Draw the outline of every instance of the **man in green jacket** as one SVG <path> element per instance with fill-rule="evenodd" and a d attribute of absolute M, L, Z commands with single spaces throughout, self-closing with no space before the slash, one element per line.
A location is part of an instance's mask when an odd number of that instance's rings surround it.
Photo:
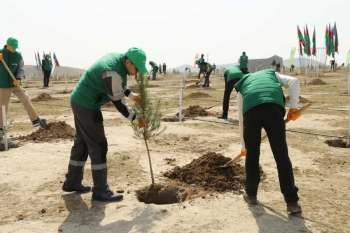
<path fill-rule="evenodd" d="M 243 52 L 238 61 L 240 65 L 240 68 L 247 72 L 248 72 L 248 57 L 245 52 Z"/>
<path fill-rule="evenodd" d="M 46 54 L 44 59 L 42 61 L 42 71 L 44 75 L 44 88 L 50 87 L 49 86 L 49 81 L 52 69 L 52 62 L 51 58 L 49 54 Z"/>
<path fill-rule="evenodd" d="M 102 105 L 111 101 L 120 113 L 131 122 L 141 128 L 145 126 L 146 121 L 132 111 L 125 102 L 125 96 L 140 104 L 141 97 L 127 89 L 127 75 L 135 75 L 140 72 L 147 73 L 145 52 L 140 49 L 132 47 L 125 53 L 110 53 L 106 55 L 93 64 L 82 76 L 71 94 L 71 105 L 74 117 L 76 132 L 73 146 L 71 152 L 66 179 L 61 190 L 68 192 L 89 192 L 91 187 L 82 184 L 84 167 L 88 156 L 91 158 L 91 168 L 94 187 L 93 188 L 92 199 L 98 201 L 117 201 L 122 199 L 124 195 L 112 193 L 109 188 L 107 181 L 107 156 L 108 146 L 103 124 L 103 116 L 100 109 Z"/>
<path fill-rule="evenodd" d="M 229 104 L 230 96 L 234 87 L 234 86 L 244 75 L 245 74 L 250 73 L 243 69 L 238 65 L 230 67 L 225 71 L 224 75 L 225 81 L 225 88 L 223 102 L 223 111 L 222 115 L 217 118 L 219 119 L 227 119 L 228 117 Z"/>
<path fill-rule="evenodd" d="M 23 88 L 19 85 L 24 74 L 24 62 L 22 57 L 20 53 L 16 50 L 19 48 L 17 39 L 13 37 L 9 37 L 7 43 L 2 50 L 0 48 L 0 54 L 2 54 L 2 58 L 5 62 L 15 77 L 17 81 L 14 81 L 1 61 L 0 62 L 0 130 L 4 129 L 3 128 L 2 105 L 4 105 L 6 109 L 6 114 L 8 111 L 8 106 L 10 101 L 11 93 L 15 94 L 20 101 L 24 107 L 34 127 L 36 127 L 40 125 L 39 119 L 30 102 L 27 98 L 29 98 L 18 88 Z"/>
<path fill-rule="evenodd" d="M 260 182 L 260 173 L 259 164 L 261 137 L 261 130 L 264 128 L 268 137 L 273 154 L 276 162 L 281 191 L 287 206 L 287 211 L 292 213 L 301 212 L 301 208 L 298 202 L 299 198 L 297 194 L 298 190 L 294 182 L 294 176 L 290 159 L 288 155 L 288 151 L 284 118 L 285 112 L 285 99 L 283 93 L 282 86 L 288 88 L 290 99 L 290 108 L 287 117 L 290 120 L 295 120 L 301 115 L 295 113 L 298 109 L 300 86 L 299 80 L 293 77 L 280 74 L 271 69 L 267 69 L 246 75 L 235 84 L 235 88 L 238 93 L 237 100 L 240 133 L 242 148 L 242 155 L 246 155 L 245 168 L 246 172 L 245 189 L 243 196 L 244 200 L 250 205 L 257 205 L 257 196 L 258 186 Z"/>
<path fill-rule="evenodd" d="M 158 68 L 158 66 L 155 62 L 151 61 L 150 60 L 149 65 L 151 65 L 153 71 L 152 72 L 152 80 L 156 80 L 156 75 L 158 71 L 159 66 Z"/>

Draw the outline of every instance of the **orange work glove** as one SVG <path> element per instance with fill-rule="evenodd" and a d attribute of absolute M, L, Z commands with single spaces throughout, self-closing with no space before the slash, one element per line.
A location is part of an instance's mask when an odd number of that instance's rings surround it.
<path fill-rule="evenodd" d="M 140 95 L 136 95 L 131 99 L 134 101 L 138 103 L 139 105 L 141 102 L 141 96 Z"/>
<path fill-rule="evenodd" d="M 288 113 L 287 118 L 288 120 L 292 120 L 294 121 L 298 119 L 301 115 L 302 114 L 296 114 L 294 113 L 298 111 L 298 109 L 296 108 L 290 108 Z"/>
<path fill-rule="evenodd" d="M 241 156 L 246 156 L 247 154 L 247 150 L 243 150 L 245 151 L 241 151 Z"/>
<path fill-rule="evenodd" d="M 18 86 L 20 85 L 21 80 L 17 79 L 18 80 L 13 81 L 13 85 L 17 87 Z"/>
<path fill-rule="evenodd" d="M 143 119 L 140 121 L 139 122 L 138 117 L 136 117 L 134 121 L 133 119 L 133 123 L 139 127 L 139 128 L 143 128 L 146 124 L 147 123 L 145 119 Z"/>

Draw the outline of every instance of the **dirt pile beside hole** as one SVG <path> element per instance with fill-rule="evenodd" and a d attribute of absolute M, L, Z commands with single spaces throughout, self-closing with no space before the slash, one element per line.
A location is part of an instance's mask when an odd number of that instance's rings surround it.
<path fill-rule="evenodd" d="M 59 91 L 55 93 L 57 94 L 69 94 L 73 91 L 71 90 L 62 90 L 64 91 Z"/>
<path fill-rule="evenodd" d="M 233 191 L 239 193 L 240 190 L 243 189 L 245 177 L 245 171 L 244 167 L 239 164 L 231 164 L 233 165 L 226 168 L 217 168 L 223 165 L 232 159 L 223 156 L 219 153 L 209 152 L 204 155 L 194 160 L 190 163 L 182 167 L 177 166 L 172 170 L 165 172 L 164 176 L 171 179 L 175 179 L 179 180 L 188 184 L 194 184 L 203 187 L 208 190 L 223 191 Z"/>
<path fill-rule="evenodd" d="M 314 79 L 312 80 L 306 84 L 310 85 L 327 85 L 327 83 L 320 79 Z"/>
<path fill-rule="evenodd" d="M 208 116 L 211 114 L 208 112 L 202 107 L 198 105 L 193 105 L 195 106 L 190 106 L 190 107 L 182 111 L 182 115 L 185 117 L 187 117 Z M 179 115 L 177 112 L 177 116 Z"/>
<path fill-rule="evenodd" d="M 58 141 L 64 139 L 74 139 L 75 134 L 76 132 L 74 128 L 64 122 L 60 121 L 59 122 L 55 122 L 47 124 L 44 128 L 40 128 L 36 131 L 26 136 L 20 136 L 19 139 L 22 140 L 28 141 L 32 141 L 36 143 L 41 142 L 47 142 Z"/>
<path fill-rule="evenodd" d="M 163 204 L 170 204 L 183 202 L 186 198 L 188 194 L 185 190 L 178 187 L 169 185 L 170 186 L 165 186 L 160 184 L 156 184 L 152 187 L 151 185 L 135 191 L 138 200 L 147 204 L 151 203 L 160 205 Z"/>
<path fill-rule="evenodd" d="M 299 103 L 311 103 L 309 100 L 300 96 L 299 97 Z M 288 96 L 290 95 L 286 96 L 286 102 L 289 102 L 290 100 L 290 96 Z"/>
<path fill-rule="evenodd" d="M 59 98 L 55 98 L 50 96 L 49 94 L 45 93 L 41 93 L 40 95 L 30 101 L 35 102 L 46 101 L 59 100 Z"/>
<path fill-rule="evenodd" d="M 167 117 L 160 119 L 164 122 L 179 122 L 179 118 L 177 117 Z M 184 121 L 184 119 L 181 120 Z"/>
<path fill-rule="evenodd" d="M 184 98 L 200 98 L 211 97 L 209 94 L 201 92 L 193 92 L 191 93 Z"/>

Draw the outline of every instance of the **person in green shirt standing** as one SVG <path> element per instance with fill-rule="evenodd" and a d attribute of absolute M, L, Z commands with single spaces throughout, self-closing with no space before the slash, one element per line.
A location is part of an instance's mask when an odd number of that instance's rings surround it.
<path fill-rule="evenodd" d="M 276 61 L 274 58 L 271 63 L 271 69 L 275 70 Z"/>
<path fill-rule="evenodd" d="M 49 81 L 52 69 L 52 62 L 50 54 L 46 54 L 44 59 L 42 61 L 42 71 L 44 75 L 44 88 L 50 87 L 49 86 Z"/>
<path fill-rule="evenodd" d="M 257 205 L 257 193 L 260 180 L 260 174 L 259 163 L 261 140 L 261 132 L 263 127 L 267 135 L 273 155 L 276 162 L 281 191 L 287 206 L 287 212 L 297 213 L 302 211 L 299 204 L 298 189 L 295 185 L 292 165 L 288 153 L 288 148 L 286 140 L 286 131 L 284 119 L 285 111 L 285 101 L 282 86 L 288 88 L 290 99 L 290 108 L 286 119 L 295 120 L 301 115 L 296 113 L 298 106 L 300 90 L 300 84 L 298 79 L 288 76 L 280 74 L 271 69 L 267 69 L 253 73 L 247 74 L 237 82 L 234 86 L 237 92 L 237 103 L 241 144 L 242 145 L 241 154 L 246 156 L 245 166 L 246 176 L 243 198 L 249 205 Z"/>
<path fill-rule="evenodd" d="M 141 103 L 141 96 L 134 93 L 127 88 L 127 75 L 135 75 L 140 72 L 147 73 L 146 62 L 146 53 L 140 49 L 132 47 L 125 53 L 109 53 L 97 61 L 84 73 L 75 87 L 71 94 L 71 107 L 73 112 L 76 131 L 74 142 L 71 152 L 66 179 L 61 189 L 66 192 L 75 192 L 82 193 L 91 191 L 91 187 L 82 184 L 85 163 L 89 155 L 91 162 L 91 169 L 94 187 L 93 188 L 92 199 L 98 201 L 117 201 L 122 199 L 124 195 L 112 193 L 107 182 L 107 158 L 108 144 L 104 129 L 102 113 L 100 109 L 102 105 L 111 101 L 118 111 L 131 122 L 141 128 L 145 126 L 146 122 L 141 116 L 137 116 L 128 106 L 125 102 L 125 96 L 138 103 Z M 123 143 L 121 134 L 119 143 Z"/>
<path fill-rule="evenodd" d="M 149 65 L 151 65 L 153 71 L 152 72 L 152 80 L 156 80 L 156 75 L 158 71 L 158 66 L 155 62 L 151 61 L 150 60 Z"/>
<path fill-rule="evenodd" d="M 248 72 L 248 57 L 245 52 L 243 52 L 238 61 L 240 65 L 240 68 L 246 72 Z"/>

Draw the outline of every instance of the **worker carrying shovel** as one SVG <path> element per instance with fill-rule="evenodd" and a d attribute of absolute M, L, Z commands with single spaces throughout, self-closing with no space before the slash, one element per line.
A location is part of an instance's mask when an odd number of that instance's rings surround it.
<path fill-rule="evenodd" d="M 2 108 L 1 106 L 5 106 L 7 112 L 10 99 L 12 93 L 17 96 L 20 101 L 24 107 L 34 127 L 40 126 L 40 120 L 38 116 L 27 97 L 26 93 L 22 90 L 20 86 L 21 80 L 24 74 L 24 62 L 22 57 L 20 53 L 16 51 L 19 47 L 17 38 L 11 37 L 7 39 L 7 44 L 0 51 L 0 130 L 4 129 L 3 128 L 3 121 Z M 13 74 L 16 77 L 12 78 Z"/>
<path fill-rule="evenodd" d="M 288 153 L 288 149 L 286 139 L 286 134 L 284 117 L 285 113 L 285 99 L 283 93 L 282 86 L 288 88 L 290 99 L 290 108 L 287 117 L 290 120 L 295 120 L 302 114 L 296 114 L 298 107 L 300 88 L 299 80 L 293 77 L 280 74 L 271 69 L 267 69 L 258 72 L 247 74 L 239 81 L 235 84 L 235 88 L 238 93 L 237 98 L 237 102 L 242 150 L 242 154 L 246 154 L 245 168 L 246 172 L 246 177 L 243 198 L 250 205 L 257 205 L 257 193 L 260 180 L 259 158 L 260 154 L 261 132 L 262 128 L 264 128 L 269 139 L 270 146 L 272 150 L 277 166 L 278 173 L 281 191 L 287 206 L 287 211 L 294 213 L 301 212 L 301 208 L 299 204 L 298 189 L 295 185 L 292 165 Z"/>

